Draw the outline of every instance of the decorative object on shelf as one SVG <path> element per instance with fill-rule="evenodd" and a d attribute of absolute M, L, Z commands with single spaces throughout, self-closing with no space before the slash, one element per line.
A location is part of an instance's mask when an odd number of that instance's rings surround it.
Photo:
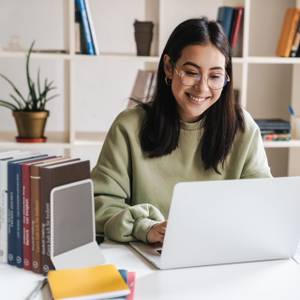
<path fill-rule="evenodd" d="M 53 85 L 53 81 L 48 82 L 47 77 L 44 82 L 44 86 L 41 85 L 40 74 L 40 70 L 38 70 L 37 79 L 36 83 L 33 81 L 29 71 L 30 57 L 35 42 L 32 42 L 26 58 L 26 76 L 28 88 L 29 90 L 27 98 L 23 96 L 11 80 L 4 75 L 0 73 L 0 76 L 11 85 L 15 93 L 16 94 L 9 94 L 13 101 L 0 100 L 0 106 L 11 109 L 16 122 L 18 133 L 18 137 L 15 138 L 19 142 L 44 142 L 48 139 L 44 135 L 45 127 L 49 112 L 46 108 L 46 103 L 59 95 L 56 94 L 49 97 L 48 94 L 51 90 L 57 89 Z"/>
<path fill-rule="evenodd" d="M 140 56 L 149 56 L 150 54 L 151 44 L 153 36 L 153 29 L 154 23 L 150 21 L 141 21 L 135 20 L 134 25 L 134 32 L 137 49 L 137 55 Z"/>

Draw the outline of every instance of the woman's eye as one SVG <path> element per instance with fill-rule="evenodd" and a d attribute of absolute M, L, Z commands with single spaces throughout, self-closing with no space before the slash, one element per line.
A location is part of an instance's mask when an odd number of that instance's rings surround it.
<path fill-rule="evenodd" d="M 199 75 L 197 72 L 189 71 L 185 71 L 185 73 L 186 75 L 195 77 Z"/>
<path fill-rule="evenodd" d="M 222 74 L 213 74 L 215 75 L 211 75 L 210 78 L 215 79 L 225 78 L 224 77 L 224 75 Z"/>

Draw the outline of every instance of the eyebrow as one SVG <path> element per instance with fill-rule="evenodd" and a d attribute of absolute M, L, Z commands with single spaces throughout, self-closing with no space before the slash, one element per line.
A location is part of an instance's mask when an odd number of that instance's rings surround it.
<path fill-rule="evenodd" d="M 188 61 L 189 62 L 185 62 L 183 65 L 183 66 L 188 65 L 194 66 L 195 67 L 199 69 L 201 69 L 201 66 L 198 65 L 192 62 Z M 219 66 L 215 66 L 215 67 L 210 68 L 210 70 L 223 70 L 225 69 Z"/>

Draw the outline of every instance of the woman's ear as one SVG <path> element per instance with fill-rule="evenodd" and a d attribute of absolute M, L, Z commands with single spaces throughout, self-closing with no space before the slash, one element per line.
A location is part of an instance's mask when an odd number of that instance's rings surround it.
<path fill-rule="evenodd" d="M 164 60 L 164 70 L 165 74 L 168 79 L 172 79 L 173 75 L 173 68 L 172 63 L 170 58 L 166 53 L 163 58 Z"/>

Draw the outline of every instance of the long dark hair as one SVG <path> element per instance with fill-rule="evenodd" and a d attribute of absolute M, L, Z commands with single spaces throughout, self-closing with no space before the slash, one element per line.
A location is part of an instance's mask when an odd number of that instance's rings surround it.
<path fill-rule="evenodd" d="M 150 157 L 159 157 L 171 153 L 178 145 L 180 130 L 180 118 L 177 109 L 177 103 L 171 90 L 171 86 L 166 84 L 165 80 L 164 63 L 163 57 L 166 53 L 174 64 L 179 59 L 184 48 L 190 45 L 204 45 L 210 43 L 216 47 L 225 57 L 225 69 L 231 80 L 223 89 L 219 100 L 217 101 L 203 113 L 203 123 L 204 132 L 200 142 L 201 144 L 201 158 L 206 169 L 213 169 L 218 173 L 220 173 L 218 166 L 221 162 L 222 169 L 224 166 L 224 162 L 231 148 L 236 134 L 239 129 L 243 131 L 245 126 L 241 108 L 237 101 L 235 101 L 233 93 L 231 51 L 228 41 L 220 25 L 216 22 L 203 17 L 198 19 L 190 19 L 183 22 L 176 27 L 169 38 L 160 59 L 158 69 L 156 90 L 154 94 L 153 101 L 147 105 L 143 105 L 146 111 L 146 116 L 140 132 L 140 139 L 142 150 Z"/>

